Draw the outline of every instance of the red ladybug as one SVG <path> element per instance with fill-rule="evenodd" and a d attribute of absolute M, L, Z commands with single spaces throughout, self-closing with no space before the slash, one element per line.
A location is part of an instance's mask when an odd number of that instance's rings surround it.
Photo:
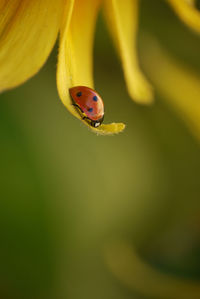
<path fill-rule="evenodd" d="M 104 115 L 104 104 L 102 99 L 95 90 L 85 86 L 77 86 L 69 89 L 69 92 L 72 99 L 73 104 L 77 109 L 82 116 L 83 114 L 83 119 L 87 120 L 90 125 L 94 127 L 96 127 L 100 126 L 103 121 Z"/>

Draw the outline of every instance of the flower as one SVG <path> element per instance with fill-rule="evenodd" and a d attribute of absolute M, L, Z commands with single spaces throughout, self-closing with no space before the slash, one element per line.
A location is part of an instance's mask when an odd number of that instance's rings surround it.
<path fill-rule="evenodd" d="M 57 73 L 57 84 L 60 97 L 63 103 L 70 112 L 76 117 L 80 119 L 87 125 L 73 106 L 69 94 L 69 88 L 79 85 L 83 85 L 93 88 L 92 59 L 93 38 L 96 20 L 101 7 L 102 7 L 108 27 L 121 59 L 127 86 L 131 98 L 137 102 L 149 104 L 153 99 L 152 87 L 147 81 L 141 71 L 138 63 L 136 39 L 137 38 L 138 0 L 56 0 L 11 0 L 13 1 L 0 0 L 0 73 L 0 90 L 3 91 L 15 87 L 24 82 L 38 72 L 47 59 L 56 41 L 58 34 L 60 34 Z M 185 23 L 200 33 L 200 14 L 195 8 L 195 0 L 166 0 L 173 8 L 179 16 Z M 121 123 L 113 123 L 111 124 L 104 124 L 97 128 L 90 128 L 94 131 L 101 134 L 108 134 L 117 133 L 123 130 L 125 125 Z"/>

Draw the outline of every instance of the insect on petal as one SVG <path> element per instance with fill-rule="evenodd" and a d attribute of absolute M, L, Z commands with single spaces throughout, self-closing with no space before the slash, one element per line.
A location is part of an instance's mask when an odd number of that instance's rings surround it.
<path fill-rule="evenodd" d="M 85 0 L 75 1 L 71 0 L 66 2 L 65 11 L 60 37 L 57 76 L 57 84 L 60 97 L 63 103 L 70 112 L 86 124 L 93 131 L 100 134 L 112 134 L 120 132 L 123 129 L 121 124 L 116 124 L 102 125 L 97 128 L 90 126 L 87 121 L 83 120 L 77 110 L 72 104 L 71 98 L 69 94 L 69 88 L 77 86 L 85 86 L 93 88 L 93 41 L 97 15 L 101 4 L 101 0 Z"/>

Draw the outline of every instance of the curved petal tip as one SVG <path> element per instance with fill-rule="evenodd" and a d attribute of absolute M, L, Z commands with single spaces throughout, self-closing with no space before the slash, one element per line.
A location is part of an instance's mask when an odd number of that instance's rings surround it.
<path fill-rule="evenodd" d="M 142 104 L 149 105 L 153 103 L 154 101 L 154 92 L 153 88 L 140 71 L 138 69 L 137 74 L 137 78 L 135 78 L 135 83 L 134 87 L 133 84 L 128 86 L 128 90 L 131 97 L 134 101 L 139 103 Z M 135 71 L 136 73 L 136 70 Z"/>
<path fill-rule="evenodd" d="M 89 127 L 91 128 L 93 132 L 97 133 L 99 135 L 110 135 L 117 134 L 121 132 L 125 129 L 125 124 L 121 123 L 112 123 L 110 124 L 103 124 L 99 127 L 97 128 Z"/>
<path fill-rule="evenodd" d="M 110 32 L 119 55 L 121 59 L 124 72 L 125 79 L 127 86 L 129 94 L 133 100 L 139 103 L 144 104 L 151 104 L 154 98 L 153 89 L 151 85 L 148 81 L 143 74 L 139 64 L 138 52 L 137 48 L 138 16 L 138 12 L 139 0 L 128 0 L 124 1 L 114 0 L 104 0 L 104 15 Z"/>
<path fill-rule="evenodd" d="M 167 0 L 167 1 L 171 6 L 179 17 L 185 24 L 198 33 L 200 33 L 200 13 L 198 9 L 197 9 L 195 5 L 197 1 L 195 0 Z"/>
<path fill-rule="evenodd" d="M 75 106 L 69 105 L 68 104 L 68 109 L 71 108 L 70 111 L 73 115 L 86 125 L 90 130 L 98 135 L 112 135 L 120 133 L 125 129 L 126 125 L 123 123 L 118 123 L 102 124 L 98 127 L 96 128 L 91 126 L 88 122 L 84 120 L 74 107 Z"/>

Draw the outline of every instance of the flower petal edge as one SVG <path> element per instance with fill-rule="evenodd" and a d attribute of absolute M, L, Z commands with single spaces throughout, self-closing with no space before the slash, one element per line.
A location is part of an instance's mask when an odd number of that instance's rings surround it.
<path fill-rule="evenodd" d="M 55 1 L 51 0 L 28 0 L 13 0 L 11 1 L 1 1 L 0 6 L 0 16 L 1 14 L 0 26 L 0 91 L 15 87 L 22 83 L 35 74 L 42 66 L 48 57 L 55 43 L 60 26 L 60 22 L 63 9 L 64 0 L 59 0 Z"/>
<path fill-rule="evenodd" d="M 175 12 L 184 23 L 192 29 L 198 33 L 200 33 L 200 12 L 194 7 L 195 1 L 193 0 L 166 0 L 171 6 Z"/>
<path fill-rule="evenodd" d="M 138 0 L 128 0 L 124 1 L 118 0 L 104 0 L 104 13 L 105 17 L 108 27 L 117 49 L 122 62 L 124 73 L 128 91 L 132 99 L 139 103 L 148 104 L 153 101 L 153 91 L 151 86 L 143 75 L 139 66 L 136 41 L 137 37 L 138 2 Z"/>

